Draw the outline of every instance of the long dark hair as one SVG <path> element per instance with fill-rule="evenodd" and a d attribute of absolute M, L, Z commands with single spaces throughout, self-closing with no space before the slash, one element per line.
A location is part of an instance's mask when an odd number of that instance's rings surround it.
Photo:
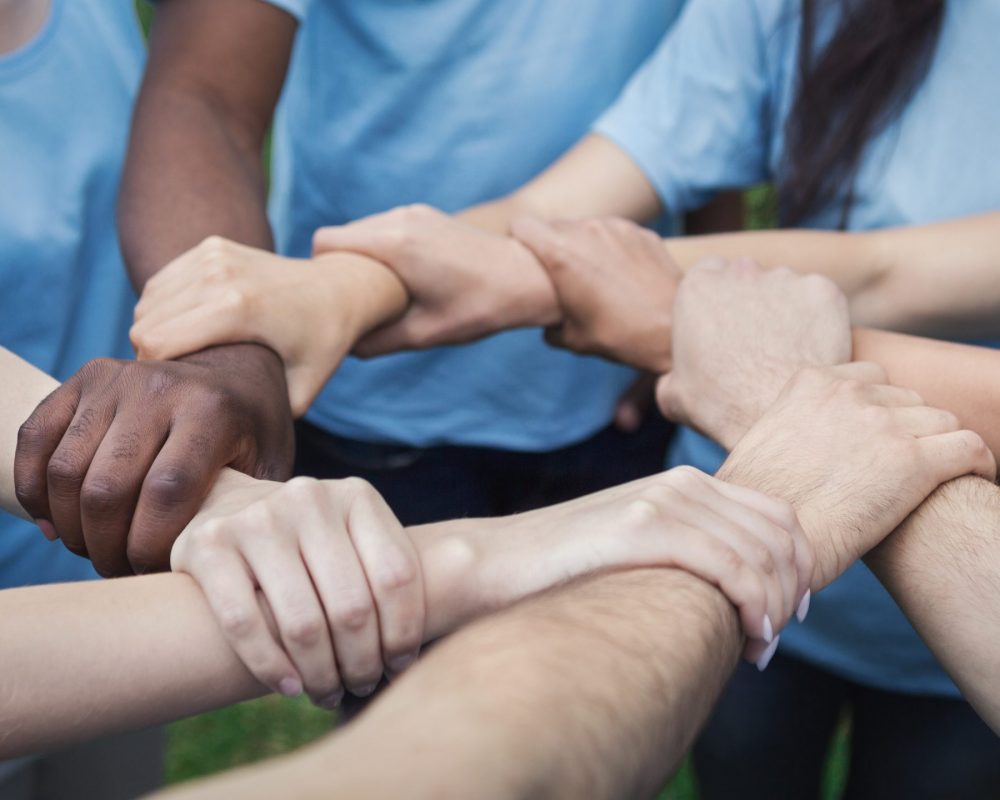
<path fill-rule="evenodd" d="M 786 128 L 785 158 L 778 183 L 779 216 L 782 226 L 795 226 L 843 195 L 840 226 L 845 228 L 853 199 L 853 185 L 866 145 L 900 115 L 924 79 L 932 61 L 944 17 L 945 0 L 802 0 L 797 94 Z M 840 5 L 838 28 L 822 51 L 817 54 L 817 26 L 833 1 Z"/>

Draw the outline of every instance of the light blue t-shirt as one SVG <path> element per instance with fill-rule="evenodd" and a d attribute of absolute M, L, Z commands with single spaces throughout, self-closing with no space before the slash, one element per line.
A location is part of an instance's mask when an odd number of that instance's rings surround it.
<path fill-rule="evenodd" d="M 132 103 L 141 76 L 144 50 L 132 0 L 52 0 L 49 17 L 38 36 L 21 48 L 0 58 L 0 344 L 63 381 L 92 357 L 131 357 L 127 333 L 135 300 L 121 259 L 115 225 L 116 196 L 127 140 Z M 68 552 L 60 543 L 48 543 L 36 527 L 0 512 L 0 588 L 96 577 L 89 562 Z"/>
<path fill-rule="evenodd" d="M 722 188 L 744 187 L 773 179 L 782 161 L 784 126 L 794 98 L 799 29 L 799 0 L 691 0 L 671 34 L 594 128 L 628 152 L 648 175 L 666 206 L 676 213 L 702 203 Z M 852 231 L 926 223 L 1000 208 L 1000 3 L 991 0 L 949 3 L 935 59 L 926 80 L 899 121 L 870 144 L 855 186 L 856 199 L 847 225 Z M 865 684 L 913 693 L 956 695 L 957 691 L 890 597 L 867 569 L 859 564 L 814 599 L 807 624 L 790 627 L 782 637 L 782 650 Z M 709 441 L 685 429 L 670 453 L 671 464 L 691 464 L 711 472 L 719 467 L 725 452 Z M 810 221 L 809 227 L 835 228 L 840 216 L 840 206 L 828 208 Z"/>
<path fill-rule="evenodd" d="M 276 121 L 271 210 L 279 250 L 298 257 L 309 254 L 313 231 L 322 225 L 339 224 L 406 203 L 425 202 L 450 212 L 508 193 L 536 175 L 582 137 L 671 25 L 684 0 L 439 0 L 338 2 L 334 0 L 270 0 L 301 19 L 295 53 Z M 424 446 L 446 443 L 531 451 L 550 450 L 582 440 L 609 423 L 615 403 L 634 375 L 630 370 L 597 359 L 577 357 L 545 346 L 538 330 L 509 332 L 469 346 L 345 363 L 310 411 L 307 419 L 327 430 L 356 439 Z"/>

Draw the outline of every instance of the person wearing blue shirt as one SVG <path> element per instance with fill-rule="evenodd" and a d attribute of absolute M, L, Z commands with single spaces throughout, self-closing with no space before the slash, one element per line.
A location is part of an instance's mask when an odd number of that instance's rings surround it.
<path fill-rule="evenodd" d="M 298 257 L 310 256 L 314 230 L 418 200 L 452 212 L 497 196 L 527 180 L 586 132 L 679 14 L 683 0 L 644 0 L 623 6 L 608 0 L 564 1 L 425 0 L 403 4 L 389 0 L 345 4 L 326 0 L 214 1 L 160 0 L 152 34 L 150 63 L 137 115 L 123 196 L 122 230 L 127 260 L 138 283 L 211 234 Z M 636 379 L 634 371 L 597 359 L 583 359 L 548 348 L 538 330 L 505 333 L 470 346 L 393 355 L 366 362 L 350 358 L 314 403 L 298 431 L 298 471 L 322 477 L 360 476 L 372 481 L 405 523 L 467 515 L 491 515 L 561 500 L 654 471 L 660 466 L 668 430 L 650 415 L 642 435 L 628 435 L 611 425 L 618 401 Z M 268 222 L 257 150 L 280 92 L 275 120 Z"/>
<path fill-rule="evenodd" d="M 550 216 L 581 217 L 618 214 L 639 220 L 700 205 L 722 189 L 775 182 L 782 225 L 858 231 L 927 223 L 1000 208 L 1000 161 L 995 156 L 1000 114 L 996 84 L 1000 76 L 1000 6 L 990 1 L 845 4 L 790 0 L 691 0 L 674 28 L 585 140 L 553 168 L 517 193 L 521 199 L 544 195 Z M 739 672 L 697 748 L 695 762 L 705 797 L 814 797 L 829 744 L 843 713 L 852 713 L 850 797 L 992 797 L 1000 784 L 1000 743 L 968 707 L 888 594 L 860 563 L 813 601 L 808 623 L 785 631 L 776 660 L 763 676 L 748 667 Z M 725 453 L 694 431 L 682 430 L 671 446 L 668 463 L 717 470 Z"/>
<path fill-rule="evenodd" d="M 135 297 L 124 270 L 114 223 L 114 208 L 134 97 L 145 55 L 132 0 L 43 0 L 0 5 L 0 172 L 5 190 L 0 194 L 0 345 L 63 380 L 93 357 L 130 355 L 127 333 Z M 159 784 L 163 741 L 158 732 L 97 743 L 28 763 L 0 764 L 0 796 L 5 798 L 94 796 L 127 798 L 149 790 Z M 91 563 L 43 537 L 37 528 L 0 511 L 0 589 L 35 584 L 96 579 Z"/>

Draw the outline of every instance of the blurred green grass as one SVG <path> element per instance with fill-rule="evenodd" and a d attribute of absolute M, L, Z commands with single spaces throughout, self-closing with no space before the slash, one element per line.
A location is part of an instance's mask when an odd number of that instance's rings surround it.
<path fill-rule="evenodd" d="M 327 712 L 317 709 L 303 699 L 293 700 L 272 696 L 234 706 L 179 722 L 169 726 L 166 772 L 168 783 L 176 783 L 208 775 L 291 751 L 330 732 L 335 724 L 335 718 Z M 837 800 L 842 794 L 848 759 L 847 724 L 840 727 L 832 746 L 824 780 L 823 800 Z M 769 187 L 760 187 L 747 193 L 747 226 L 755 229 L 771 227 L 773 218 L 773 195 Z M 659 800 L 698 800 L 697 786 L 690 764 L 686 763 L 659 796 Z M 147 0 L 137 0 L 137 8 L 144 28 L 147 32 L 152 12 Z"/>

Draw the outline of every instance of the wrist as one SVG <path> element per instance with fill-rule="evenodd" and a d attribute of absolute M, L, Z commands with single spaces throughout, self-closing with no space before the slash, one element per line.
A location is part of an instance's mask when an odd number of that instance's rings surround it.
<path fill-rule="evenodd" d="M 531 251 L 519 241 L 511 237 L 506 237 L 505 241 L 511 256 L 503 262 L 512 273 L 511 282 L 515 289 L 497 315 L 504 318 L 497 323 L 497 330 L 518 327 L 550 327 L 560 323 L 563 316 L 558 296 L 545 270 Z"/>
<path fill-rule="evenodd" d="M 445 522 L 409 527 L 407 531 L 417 551 L 424 583 L 426 613 L 424 641 L 430 641 L 452 632 L 463 624 L 489 611 L 489 603 L 480 580 L 482 555 L 478 546 L 478 532 L 490 525 L 490 520 L 461 519 Z"/>

